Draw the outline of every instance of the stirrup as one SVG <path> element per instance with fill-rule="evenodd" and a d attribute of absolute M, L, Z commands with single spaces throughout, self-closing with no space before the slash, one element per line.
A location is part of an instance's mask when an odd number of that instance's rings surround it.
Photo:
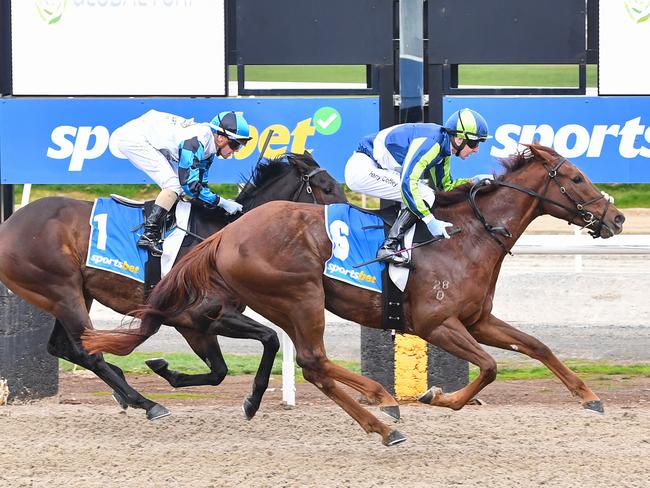
<path fill-rule="evenodd" d="M 386 246 L 382 246 L 378 251 L 376 257 L 381 261 L 379 262 L 384 262 L 398 266 L 408 267 L 410 263 L 410 259 L 406 250 L 402 253 L 396 254 L 399 250 L 397 247 L 393 248 Z"/>
<path fill-rule="evenodd" d="M 162 242 L 159 238 L 154 239 L 144 233 L 143 233 L 137 242 L 137 246 L 143 248 L 147 249 L 153 257 L 160 257 L 163 253 Z"/>

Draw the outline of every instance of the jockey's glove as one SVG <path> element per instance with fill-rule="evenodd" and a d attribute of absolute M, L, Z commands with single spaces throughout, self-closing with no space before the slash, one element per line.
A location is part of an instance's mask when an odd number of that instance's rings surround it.
<path fill-rule="evenodd" d="M 494 180 L 494 176 L 491 174 L 478 174 L 472 177 L 472 179 L 473 183 L 477 183 L 482 180 L 490 180 L 485 183 L 490 185 L 490 181 Z"/>
<path fill-rule="evenodd" d="M 432 215 L 427 215 L 421 220 L 426 224 L 429 231 L 433 237 L 441 236 L 448 240 L 450 237 L 446 230 L 447 227 L 451 227 L 454 225 L 448 222 L 435 219 Z"/>
<path fill-rule="evenodd" d="M 223 208 L 226 213 L 230 215 L 241 212 L 243 208 L 242 205 L 232 200 L 226 199 L 221 197 L 217 203 L 217 206 Z"/>

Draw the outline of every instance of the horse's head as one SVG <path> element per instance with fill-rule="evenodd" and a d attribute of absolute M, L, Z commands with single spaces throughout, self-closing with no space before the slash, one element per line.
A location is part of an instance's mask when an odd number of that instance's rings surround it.
<path fill-rule="evenodd" d="M 587 176 L 572 163 L 550 148 L 535 144 L 526 144 L 530 154 L 522 154 L 521 158 L 533 159 L 526 165 L 527 171 L 532 172 L 528 177 L 529 181 L 538 178 L 532 174 L 539 175 L 541 185 L 537 190 L 539 214 L 548 214 L 579 226 L 589 228 L 591 236 L 606 238 L 610 237 L 621 232 L 625 217 L 613 204 L 613 200 L 597 189 Z"/>
<path fill-rule="evenodd" d="M 264 160 L 257 165 L 237 199 L 244 207 L 245 211 L 270 201 L 279 200 L 286 200 L 300 202 L 325 204 L 346 202 L 347 198 L 337 182 L 325 169 L 321 168 L 309 153 L 300 154 L 288 153 L 280 157 L 269 160 Z"/>

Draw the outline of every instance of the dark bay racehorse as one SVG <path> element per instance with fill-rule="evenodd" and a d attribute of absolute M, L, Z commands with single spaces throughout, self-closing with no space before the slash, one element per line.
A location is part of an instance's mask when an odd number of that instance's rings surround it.
<path fill-rule="evenodd" d="M 406 332 L 420 337 L 430 343 L 480 367 L 478 378 L 456 392 L 444 393 L 434 386 L 419 398 L 423 403 L 459 410 L 496 377 L 497 365 L 479 344 L 518 351 L 542 362 L 580 399 L 584 408 L 602 412 L 602 404 L 596 395 L 540 341 L 516 329 L 491 314 L 495 285 L 504 258 L 532 220 L 545 213 L 589 228 L 594 237 L 608 238 L 621 232 L 625 218 L 577 167 L 549 148 L 532 144 L 527 151 L 503 162 L 506 172 L 491 184 L 466 185 L 451 192 L 437 194 L 436 218 L 454 223 L 462 232 L 448 240 L 441 240 L 413 250 L 413 266 L 405 292 Z M 332 363 L 326 356 L 323 339 L 325 308 L 346 319 L 374 328 L 380 328 L 381 307 L 379 294 L 323 277 L 324 264 L 333 252 L 326 232 L 323 208 L 313 205 L 275 202 L 253 210 L 190 252 L 157 286 L 141 316 L 140 328 L 129 333 L 102 331 L 84 337 L 84 346 L 93 351 L 124 352 L 157 329 L 160 322 L 200 303 L 204 294 L 230 294 L 285 330 L 295 344 L 298 362 L 306 379 L 322 390 L 369 432 L 379 433 L 384 444 L 390 445 L 405 441 L 404 435 L 386 426 L 337 385 L 338 381 L 358 391 L 392 417 L 399 418 L 399 404 L 381 385 Z M 439 284 L 444 282 L 444 296 L 439 295 Z"/>
<path fill-rule="evenodd" d="M 92 327 L 89 311 L 93 298 L 123 315 L 145 303 L 142 284 L 119 275 L 85 266 L 90 230 L 89 222 L 93 202 L 57 197 L 51 197 L 38 200 L 20 209 L 0 226 L 0 279 L 7 287 L 27 301 L 53 315 L 57 319 L 47 348 L 50 353 L 91 370 L 113 389 L 116 400 L 125 408 L 129 405 L 146 409 L 148 418 L 153 419 L 169 414 L 165 408 L 144 398 L 127 384 L 122 371 L 114 365 L 105 362 L 101 355 L 89 355 L 82 347 L 80 337 L 83 331 Z M 255 339 L 262 342 L 264 349 L 251 396 L 244 401 L 244 412 L 251 419 L 259 407 L 263 393 L 266 389 L 279 342 L 275 331 L 241 314 L 243 307 L 233 307 L 226 313 L 217 314 L 229 297 L 221 295 L 216 299 L 207 297 L 198 314 L 185 314 L 167 322 L 180 332 L 194 351 L 210 368 L 209 374 L 187 375 L 168 370 L 165 360 L 149 360 L 148 365 L 176 387 L 203 384 L 218 385 L 226 375 L 227 368 L 215 335 Z M 289 154 L 285 157 L 263 162 L 255 168 L 251 177 L 237 199 L 244 207 L 244 211 L 272 200 L 283 199 L 306 202 L 330 203 L 346 201 L 346 197 L 335 180 L 308 155 Z M 195 221 L 194 233 L 206 237 L 221 229 L 232 219 L 219 209 L 210 210 L 196 205 L 193 209 Z M 185 254 L 188 249 L 182 248 L 179 254 Z"/>

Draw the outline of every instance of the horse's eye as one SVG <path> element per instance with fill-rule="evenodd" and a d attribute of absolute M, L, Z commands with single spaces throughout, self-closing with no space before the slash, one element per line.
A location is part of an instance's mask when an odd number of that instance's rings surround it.
<path fill-rule="evenodd" d="M 322 190 L 327 194 L 331 194 L 333 190 L 333 188 L 331 187 L 326 187 Z"/>
<path fill-rule="evenodd" d="M 575 183 L 578 184 L 583 182 L 584 181 L 582 176 L 581 175 L 577 175 L 571 180 Z"/>

